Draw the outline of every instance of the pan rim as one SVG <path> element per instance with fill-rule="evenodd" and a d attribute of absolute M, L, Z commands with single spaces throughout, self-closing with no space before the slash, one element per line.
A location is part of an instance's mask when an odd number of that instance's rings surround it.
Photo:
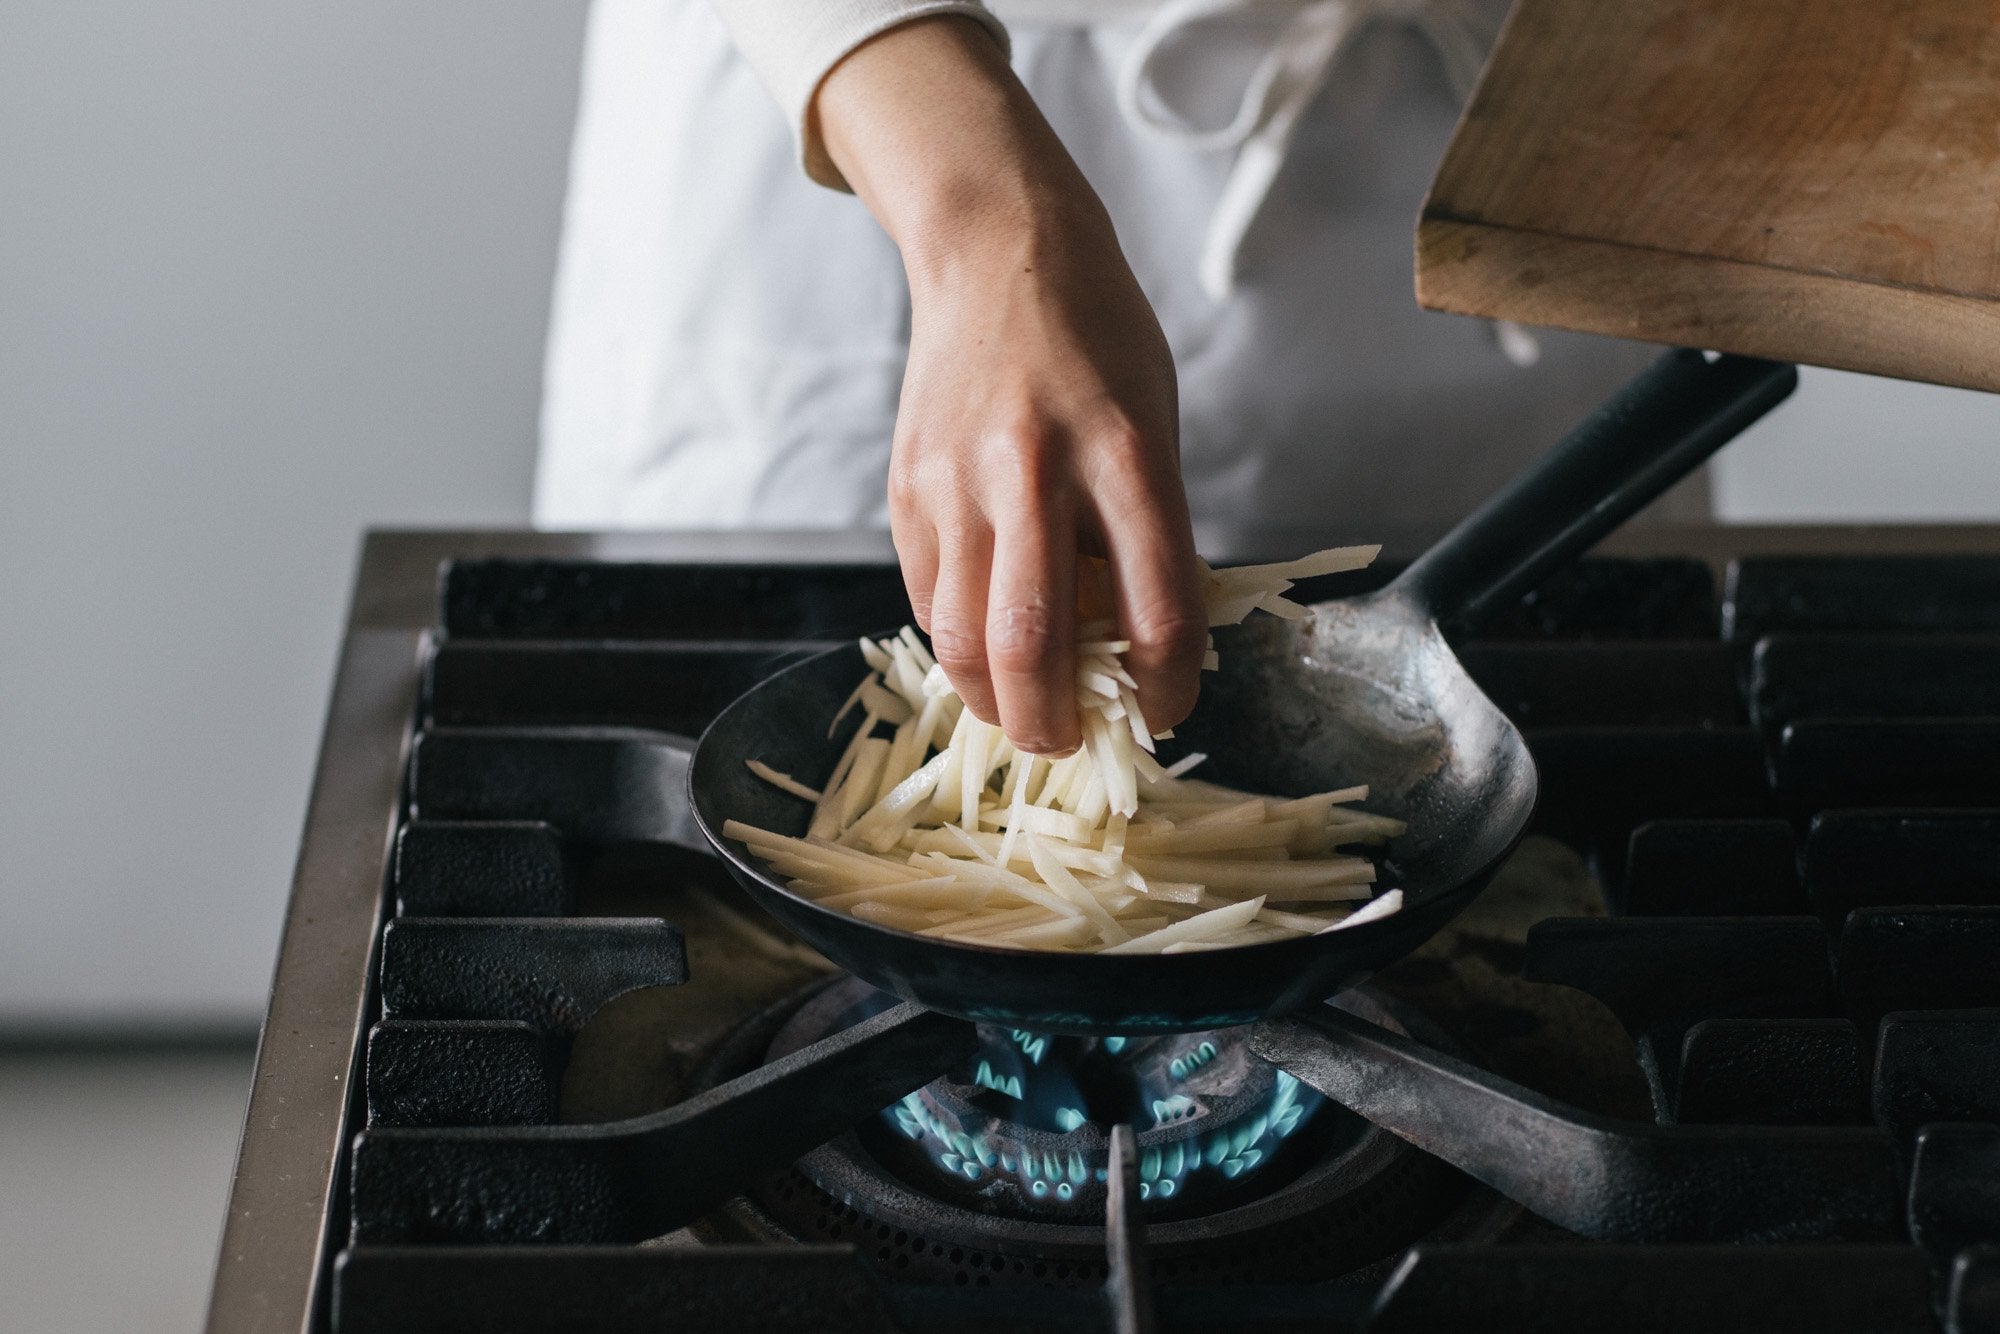
<path fill-rule="evenodd" d="M 1184 959 L 1191 969 L 1218 957 L 1252 957 L 1261 954 L 1274 960 L 1288 951 L 1311 955 L 1331 937 L 1358 943 L 1390 932 L 1411 905 L 1407 901 L 1398 911 L 1352 928 L 1340 928 L 1290 939 L 1174 954 L 1107 955 L 1100 952 L 1070 952 L 994 946 L 921 935 L 825 907 L 790 889 L 770 875 L 738 841 L 722 836 L 705 810 L 695 783 L 718 728 L 762 692 L 795 673 L 806 672 L 841 654 L 860 654 L 858 639 L 826 648 L 774 672 L 738 695 L 702 730 L 687 766 L 683 792 L 690 812 L 712 850 L 740 875 L 745 875 L 786 900 L 846 930 L 859 927 L 891 940 L 911 942 L 969 956 L 996 959 L 1033 958 L 1047 961 L 1098 960 L 1109 969 L 1134 964 L 1173 969 Z M 1500 849 L 1461 880 L 1420 900 L 1425 904 L 1463 891 L 1466 886 L 1483 883 L 1510 857 L 1529 832 L 1541 798 L 1539 772 L 1531 754 L 1526 756 L 1534 782 L 1525 819 Z"/>

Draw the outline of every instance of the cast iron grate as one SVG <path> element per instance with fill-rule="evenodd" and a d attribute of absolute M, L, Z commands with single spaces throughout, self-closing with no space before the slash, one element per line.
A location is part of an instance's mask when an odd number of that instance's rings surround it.
<path fill-rule="evenodd" d="M 1675 1246 L 1647 1245 L 1648 1210 L 1607 1192 L 1565 1216 L 1580 1233 L 1631 1238 L 1618 1244 L 1417 1246 L 1379 1289 L 1217 1284 L 1222 1276 L 1175 1260 L 1155 1265 L 1165 1328 L 1986 1329 L 2000 1301 L 2000 785 L 2000 559 L 1739 560 L 1721 599 L 1699 561 L 1584 561 L 1486 622 L 1454 632 L 1475 675 L 1527 730 L 1546 781 L 1539 826 L 1588 854 L 1625 917 L 1546 923 L 1530 941 L 1528 975 L 1596 995 L 1630 1031 L 1654 1094 L 1656 1124 L 1579 1122 L 1602 1162 L 1682 1162 L 1707 1213 L 1675 1215 Z M 358 1140 L 348 1207 L 354 1234 L 334 1273 L 338 1330 L 758 1328 L 1079 1328 L 1102 1322 L 1109 1261 L 1042 1261 L 1056 1286 L 980 1305 L 993 1268 L 931 1255 L 965 1282 L 911 1283 L 910 1240 L 780 1169 L 832 1223 L 818 1244 L 666 1248 L 628 1244 L 667 1216 L 637 1206 L 619 1182 L 631 1156 L 551 1125 L 569 1042 L 592 1011 L 632 987 L 675 986 L 687 970 L 673 922 L 576 918 L 579 881 L 605 849 L 676 833 L 633 790 L 675 778 L 652 733 L 694 734 L 737 689 L 817 646 L 908 618 L 896 572 L 887 567 L 707 567 L 489 560 L 453 564 L 441 587 L 441 642 L 429 667 L 367 1068 L 368 1129 Z M 840 1131 L 846 1104 L 781 1136 L 686 1134 L 702 1115 L 739 1122 L 779 1100 L 925 1078 L 951 1044 L 948 1027 L 905 1015 L 887 1036 L 828 1050 L 666 1125 L 665 1169 L 687 1177 L 686 1212 L 761 1178 L 772 1151 L 791 1158 Z M 1716 1145 L 1731 1164 L 1819 1161 L 1830 1205 L 1813 1244 L 1697 1244 L 1750 1236 L 1760 1183 L 1703 1178 Z M 1439 1157 L 1506 1173 L 1487 1119 L 1430 1132 Z M 1368 1035 L 1291 1032 L 1301 1063 Z M 1388 1047 L 1375 1055 L 1394 1078 L 1424 1079 L 1428 1056 Z M 1526 1094 L 1471 1071 L 1501 1106 Z"/>

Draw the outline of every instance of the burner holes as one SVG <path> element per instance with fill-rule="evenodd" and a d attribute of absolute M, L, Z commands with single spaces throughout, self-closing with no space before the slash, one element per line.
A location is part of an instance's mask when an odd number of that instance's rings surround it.
<path fill-rule="evenodd" d="M 1026 1273 L 1026 1266 L 1024 1261 L 1017 1259 L 1012 1262 L 1012 1270 L 1016 1275 Z"/>
<path fill-rule="evenodd" d="M 956 1264 L 962 1263 L 964 1258 L 964 1251 L 960 1248 L 952 1248 L 949 1253 L 948 1257 L 951 1263 Z"/>
<path fill-rule="evenodd" d="M 1058 1279 L 1065 1280 L 1069 1279 L 1072 1275 L 1071 1265 L 1065 1263 L 1058 1263 L 1055 1268 L 1055 1275 Z"/>
<path fill-rule="evenodd" d="M 930 1251 L 933 1257 L 941 1257 L 945 1254 L 944 1247 L 940 1244 L 934 1244 L 930 1247 Z"/>
<path fill-rule="evenodd" d="M 954 1274 L 954 1283 L 958 1286 L 967 1286 L 970 1282 L 970 1276 L 962 1270 Z"/>
<path fill-rule="evenodd" d="M 893 1256 L 893 1262 L 895 1267 L 901 1269 L 907 1269 L 910 1264 L 910 1256 L 906 1253 L 898 1253 Z"/>
<path fill-rule="evenodd" d="M 1033 1275 L 1038 1278 L 1047 1276 L 1048 1268 L 1046 1262 L 1036 1262 L 1033 1267 Z"/>
<path fill-rule="evenodd" d="M 895 1245 L 899 1247 L 906 1246 L 909 1241 L 908 1233 L 899 1230 L 894 1233 L 893 1241 Z"/>

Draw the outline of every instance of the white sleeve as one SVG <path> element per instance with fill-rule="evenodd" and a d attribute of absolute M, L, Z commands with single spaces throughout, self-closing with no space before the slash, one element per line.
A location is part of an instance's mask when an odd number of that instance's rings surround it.
<path fill-rule="evenodd" d="M 983 24 L 1006 51 L 1008 43 L 1007 31 L 980 0 L 712 0 L 739 50 L 772 93 L 792 125 L 806 173 L 818 183 L 842 190 L 850 188 L 816 137 L 809 132 L 806 112 L 822 79 L 844 56 L 872 37 L 910 20 L 939 15 L 961 15 Z"/>

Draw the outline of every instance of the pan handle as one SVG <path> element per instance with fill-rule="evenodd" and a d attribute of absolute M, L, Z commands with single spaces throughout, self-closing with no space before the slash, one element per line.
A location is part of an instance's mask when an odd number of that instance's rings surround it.
<path fill-rule="evenodd" d="M 693 815 L 688 779 L 695 741 L 660 731 L 620 727 L 432 727 L 419 737 L 411 764 L 411 801 L 415 818 L 451 820 L 547 821 L 570 837 L 596 843 L 639 842 L 664 843 L 715 855 Z"/>
<path fill-rule="evenodd" d="M 1587 550 L 1789 395 L 1797 381 L 1796 367 L 1786 363 L 1678 349 L 1669 351 L 1450 532 L 1405 571 L 1391 587 L 1439 622 L 1469 617 L 1535 586 L 1558 566 Z"/>

